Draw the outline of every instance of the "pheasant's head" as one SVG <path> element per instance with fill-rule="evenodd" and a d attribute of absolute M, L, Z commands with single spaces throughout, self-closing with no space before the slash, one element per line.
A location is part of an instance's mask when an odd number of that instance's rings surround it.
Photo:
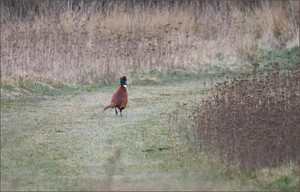
<path fill-rule="evenodd" d="M 124 87 L 126 87 L 127 76 L 126 78 L 126 76 L 122 76 L 120 79 L 120 85 Z"/>

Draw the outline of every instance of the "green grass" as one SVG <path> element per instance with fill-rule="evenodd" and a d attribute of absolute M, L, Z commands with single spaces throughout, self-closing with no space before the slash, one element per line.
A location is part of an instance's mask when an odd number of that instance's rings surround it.
<path fill-rule="evenodd" d="M 203 86 L 203 81 L 189 80 L 166 85 L 128 85 L 129 99 L 128 107 L 124 111 L 122 118 L 116 117 L 113 110 L 108 110 L 102 115 L 102 109 L 109 101 L 112 94 L 116 89 L 115 85 L 99 88 L 79 94 L 68 94 L 49 97 L 38 102 L 33 99 L 1 103 L 1 190 L 240 190 L 271 189 L 293 189 L 295 176 L 291 171 L 286 172 L 288 179 L 278 176 L 278 182 L 272 180 L 268 186 L 261 186 L 262 179 L 258 180 L 251 179 L 255 173 L 248 175 L 234 166 L 230 167 L 221 163 L 216 158 L 211 158 L 204 154 L 192 152 L 186 144 L 188 142 L 186 135 L 181 135 L 177 125 L 181 122 L 172 122 L 169 118 L 174 116 L 178 106 L 186 105 L 186 109 L 193 108 L 193 104 L 199 102 L 206 97 L 206 92 L 210 89 L 210 85 Z M 181 114 L 182 118 L 189 114 L 188 109 Z"/>
<path fill-rule="evenodd" d="M 117 165 L 113 165 L 116 175 L 114 181 L 114 187 L 123 186 L 122 181 L 130 179 L 128 189 L 136 188 L 140 190 L 142 186 L 135 186 L 140 174 L 147 178 L 147 174 L 151 174 L 149 188 L 151 188 L 151 180 L 155 183 L 157 179 L 156 174 L 168 175 L 171 165 L 166 162 L 175 149 L 171 148 L 167 134 L 168 128 L 166 124 L 167 112 L 173 110 L 165 108 L 173 104 L 163 105 L 171 95 L 176 94 L 176 89 L 167 86 L 166 96 L 160 95 L 162 87 L 129 87 L 130 101 L 128 108 L 124 112 L 124 118 L 115 117 L 114 112 L 110 109 L 104 116 L 101 111 L 105 104 L 109 102 L 111 94 L 115 91 L 115 87 L 105 88 L 96 92 L 58 97 L 40 102 L 32 102 L 2 103 L 1 135 L 2 145 L 2 158 L 1 169 L 3 190 L 11 189 L 16 190 L 25 189 L 47 190 L 97 190 L 111 187 L 106 179 L 110 176 L 106 168 L 110 165 L 109 160 L 117 149 L 121 151 L 121 156 Z M 158 151 L 163 147 L 169 147 L 171 150 Z M 156 152 L 143 152 L 152 147 Z"/>
<path fill-rule="evenodd" d="M 260 69 L 261 70 L 268 68 L 267 64 L 278 62 L 279 64 L 279 69 L 282 70 L 292 70 L 300 67 L 300 59 L 299 61 L 300 52 L 299 47 L 295 47 L 291 48 L 286 48 L 274 51 L 262 51 L 261 56 L 259 59 Z"/>
<path fill-rule="evenodd" d="M 190 136 L 187 131 L 192 123 L 185 123 L 192 110 L 204 99 L 210 96 L 210 91 L 214 82 L 219 81 L 226 76 L 234 76 L 251 70 L 250 66 L 233 69 L 216 66 L 202 68 L 202 72 L 190 73 L 184 69 L 178 69 L 167 73 L 151 72 L 132 79 L 128 83 L 129 102 L 127 107 L 123 112 L 123 118 L 116 117 L 113 110 L 107 110 L 103 115 L 102 110 L 110 100 L 118 85 L 70 85 L 22 78 L 13 83 L 6 83 L 1 85 L 1 190 L 105 190 L 279 190 L 286 191 L 299 189 L 299 172 L 297 163 L 250 172 L 238 169 L 235 165 L 225 165 L 216 158 L 203 153 L 197 153 L 190 148 Z M 268 52 L 262 59 L 261 63 L 275 62 L 287 63 L 297 67 L 299 60 L 299 48 Z M 288 67 L 282 70 L 292 69 Z"/>

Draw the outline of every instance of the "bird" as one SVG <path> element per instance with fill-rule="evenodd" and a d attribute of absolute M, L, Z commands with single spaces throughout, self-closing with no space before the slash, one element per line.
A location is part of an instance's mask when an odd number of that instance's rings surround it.
<path fill-rule="evenodd" d="M 120 116 L 122 117 L 122 110 L 125 109 L 128 102 L 128 96 L 126 88 L 127 87 L 126 84 L 127 78 L 126 76 L 122 76 L 120 79 L 120 86 L 117 91 L 116 91 L 112 97 L 110 104 L 103 109 L 103 114 L 105 110 L 109 108 L 115 108 L 115 112 L 117 116 L 118 114 L 117 108 L 118 108 L 120 112 Z"/>

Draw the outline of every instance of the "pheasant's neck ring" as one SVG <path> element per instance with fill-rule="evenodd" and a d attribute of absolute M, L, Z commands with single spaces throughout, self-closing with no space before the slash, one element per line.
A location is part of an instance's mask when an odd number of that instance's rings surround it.
<path fill-rule="evenodd" d="M 128 86 L 125 85 L 121 85 L 126 88 Z"/>

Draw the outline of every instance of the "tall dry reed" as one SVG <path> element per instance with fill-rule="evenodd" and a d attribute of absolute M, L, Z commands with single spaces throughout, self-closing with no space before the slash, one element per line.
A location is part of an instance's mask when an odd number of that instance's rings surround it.
<path fill-rule="evenodd" d="M 49 79 L 62 82 L 79 83 L 105 83 L 112 82 L 118 76 L 125 74 L 133 79 L 139 78 L 141 73 L 153 70 L 161 72 L 167 72 L 179 68 L 195 74 L 205 65 L 222 65 L 228 67 L 235 66 L 241 60 L 254 60 L 258 58 L 261 50 L 272 50 L 286 47 L 299 46 L 299 3 L 295 1 L 256 1 L 258 5 L 254 4 L 250 6 L 240 1 L 191 1 L 186 2 L 180 1 L 167 1 L 158 5 L 151 1 L 144 1 L 134 4 L 134 1 L 48 1 L 24 0 L 20 1 L 1 1 L 1 79 L 9 78 L 13 76 L 28 76 L 32 78 Z"/>
<path fill-rule="evenodd" d="M 196 144 L 199 150 L 208 152 L 218 156 L 223 160 L 227 162 L 233 162 L 244 168 L 251 169 L 277 165 L 291 161 L 297 161 L 299 158 L 300 142 L 299 144 L 300 126 L 300 69 L 283 73 L 276 72 L 272 72 L 266 75 L 259 75 L 251 76 L 245 75 L 220 83 L 216 86 L 215 93 L 211 100 L 203 102 L 203 105 L 194 113 L 195 119 L 194 133 Z M 278 67 L 279 63 L 270 63 L 267 67 Z"/>

